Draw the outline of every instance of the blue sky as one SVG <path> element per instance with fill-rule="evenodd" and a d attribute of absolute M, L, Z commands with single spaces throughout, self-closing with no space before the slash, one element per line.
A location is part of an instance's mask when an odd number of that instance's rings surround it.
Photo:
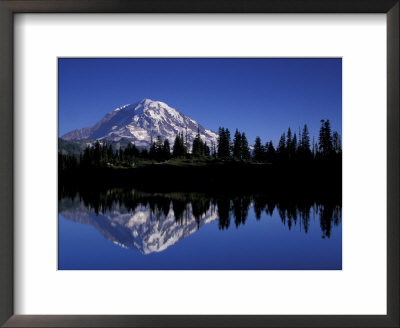
<path fill-rule="evenodd" d="M 206 128 L 217 131 L 219 126 L 230 128 L 232 136 L 236 128 L 245 133 L 252 145 L 256 136 L 260 136 L 263 142 L 271 140 L 276 144 L 280 136 L 290 126 L 295 133 L 305 124 L 309 126 L 310 134 L 317 138 L 321 119 L 329 119 L 333 130 L 338 131 L 341 135 L 342 121 L 342 62 L 340 58 L 279 59 L 269 58 L 186 59 L 178 58 L 172 59 L 150 58 L 146 59 L 134 58 L 102 58 L 96 59 L 60 58 L 58 63 L 59 99 L 59 137 L 72 130 L 94 125 L 107 113 L 122 105 L 137 102 L 144 98 L 162 101 L 197 121 Z"/>

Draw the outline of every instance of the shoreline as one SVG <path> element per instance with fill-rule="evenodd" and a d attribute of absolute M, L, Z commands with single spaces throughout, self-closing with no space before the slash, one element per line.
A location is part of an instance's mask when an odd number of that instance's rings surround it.
<path fill-rule="evenodd" d="M 177 165 L 166 163 L 150 164 L 132 168 L 78 168 L 59 172 L 59 188 L 78 189 L 134 188 L 148 192 L 168 192 L 181 191 L 231 193 L 260 193 L 269 194 L 279 197 L 292 197 L 301 198 L 305 197 L 342 198 L 342 169 L 341 160 L 329 161 L 291 162 L 263 164 L 240 162 L 210 163 L 203 165 Z"/>

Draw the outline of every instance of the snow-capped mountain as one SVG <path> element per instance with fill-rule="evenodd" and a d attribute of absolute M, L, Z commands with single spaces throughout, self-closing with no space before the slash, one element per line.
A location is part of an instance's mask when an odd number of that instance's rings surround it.
<path fill-rule="evenodd" d="M 148 206 L 138 206 L 134 212 L 127 211 L 122 208 L 115 208 L 102 214 L 97 214 L 78 205 L 76 208 L 62 210 L 60 214 L 66 218 L 73 221 L 91 225 L 97 229 L 104 237 L 120 247 L 127 248 L 136 248 L 143 254 L 148 254 L 163 251 L 185 238 L 194 233 L 204 225 L 210 223 L 218 218 L 216 208 L 210 208 L 197 222 L 189 204 L 183 222 L 177 222 L 175 216 L 172 206 L 166 216 L 160 213 L 158 215 L 154 214 Z"/>
<path fill-rule="evenodd" d="M 94 125 L 90 127 L 72 131 L 61 137 L 65 140 L 74 140 L 93 139 L 111 141 L 118 141 L 123 138 L 130 140 L 137 146 L 142 147 L 149 147 L 151 140 L 155 140 L 159 134 L 163 139 L 168 139 L 171 145 L 172 145 L 178 133 L 183 133 L 185 137 L 187 136 L 188 142 L 191 144 L 199 129 L 202 140 L 206 142 L 209 147 L 216 145 L 218 136 L 215 132 L 206 129 L 197 122 L 175 109 L 160 101 L 155 101 L 148 99 L 144 99 L 136 104 L 128 104 L 120 107 L 105 115 L 104 118 Z"/>

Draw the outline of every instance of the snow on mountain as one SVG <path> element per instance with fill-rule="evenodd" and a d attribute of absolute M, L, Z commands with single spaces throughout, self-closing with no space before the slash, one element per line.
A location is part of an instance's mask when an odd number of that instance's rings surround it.
<path fill-rule="evenodd" d="M 185 238 L 194 233 L 204 225 L 210 223 L 218 218 L 215 208 L 210 208 L 197 222 L 194 216 L 190 205 L 188 205 L 187 211 L 183 222 L 177 222 L 171 205 L 167 216 L 161 213 L 155 215 L 148 206 L 140 206 L 136 208 L 134 212 L 124 211 L 123 208 L 115 208 L 102 214 L 97 215 L 92 211 L 85 210 L 83 207 L 62 210 L 60 214 L 66 218 L 73 221 L 91 225 L 97 229 L 104 237 L 120 247 L 127 248 L 135 248 L 145 255 L 151 253 L 160 252 L 175 244 Z"/>
<path fill-rule="evenodd" d="M 199 129 L 202 140 L 206 142 L 209 147 L 217 144 L 218 135 L 213 131 L 206 129 L 197 122 L 175 109 L 160 101 L 154 101 L 150 99 L 145 99 L 135 104 L 127 104 L 116 109 L 104 116 L 104 118 L 94 125 L 90 127 L 72 131 L 61 137 L 65 140 L 72 140 L 93 139 L 111 141 L 118 141 L 124 137 L 129 140 L 139 147 L 149 147 L 152 138 L 154 141 L 159 134 L 164 139 L 168 139 L 172 147 L 176 134 L 184 132 L 185 137 L 187 133 L 188 142 L 191 144 Z"/>

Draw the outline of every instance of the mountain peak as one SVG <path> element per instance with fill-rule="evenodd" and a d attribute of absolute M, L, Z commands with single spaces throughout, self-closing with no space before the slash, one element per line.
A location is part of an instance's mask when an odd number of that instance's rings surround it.
<path fill-rule="evenodd" d="M 216 145 L 218 136 L 215 132 L 203 128 L 199 123 L 163 102 L 145 98 L 137 103 L 124 105 L 116 109 L 104 116 L 104 118 L 93 126 L 79 130 L 75 130 L 65 134 L 62 138 L 66 140 L 75 140 L 92 139 L 110 141 L 118 141 L 123 138 L 128 140 L 140 147 L 149 147 L 152 139 L 160 135 L 163 139 L 167 139 L 172 145 L 178 133 L 186 133 L 188 141 L 191 145 L 199 129 L 202 138 L 209 146 Z"/>
<path fill-rule="evenodd" d="M 144 98 L 138 103 L 144 105 L 149 104 L 157 101 L 153 101 L 152 99 L 146 98 Z"/>
<path fill-rule="evenodd" d="M 143 98 L 138 104 L 139 106 L 143 106 L 147 108 L 148 107 L 155 107 L 160 106 L 164 108 L 168 109 L 172 108 L 169 105 L 164 102 L 158 100 L 154 100 L 147 98 Z"/>

